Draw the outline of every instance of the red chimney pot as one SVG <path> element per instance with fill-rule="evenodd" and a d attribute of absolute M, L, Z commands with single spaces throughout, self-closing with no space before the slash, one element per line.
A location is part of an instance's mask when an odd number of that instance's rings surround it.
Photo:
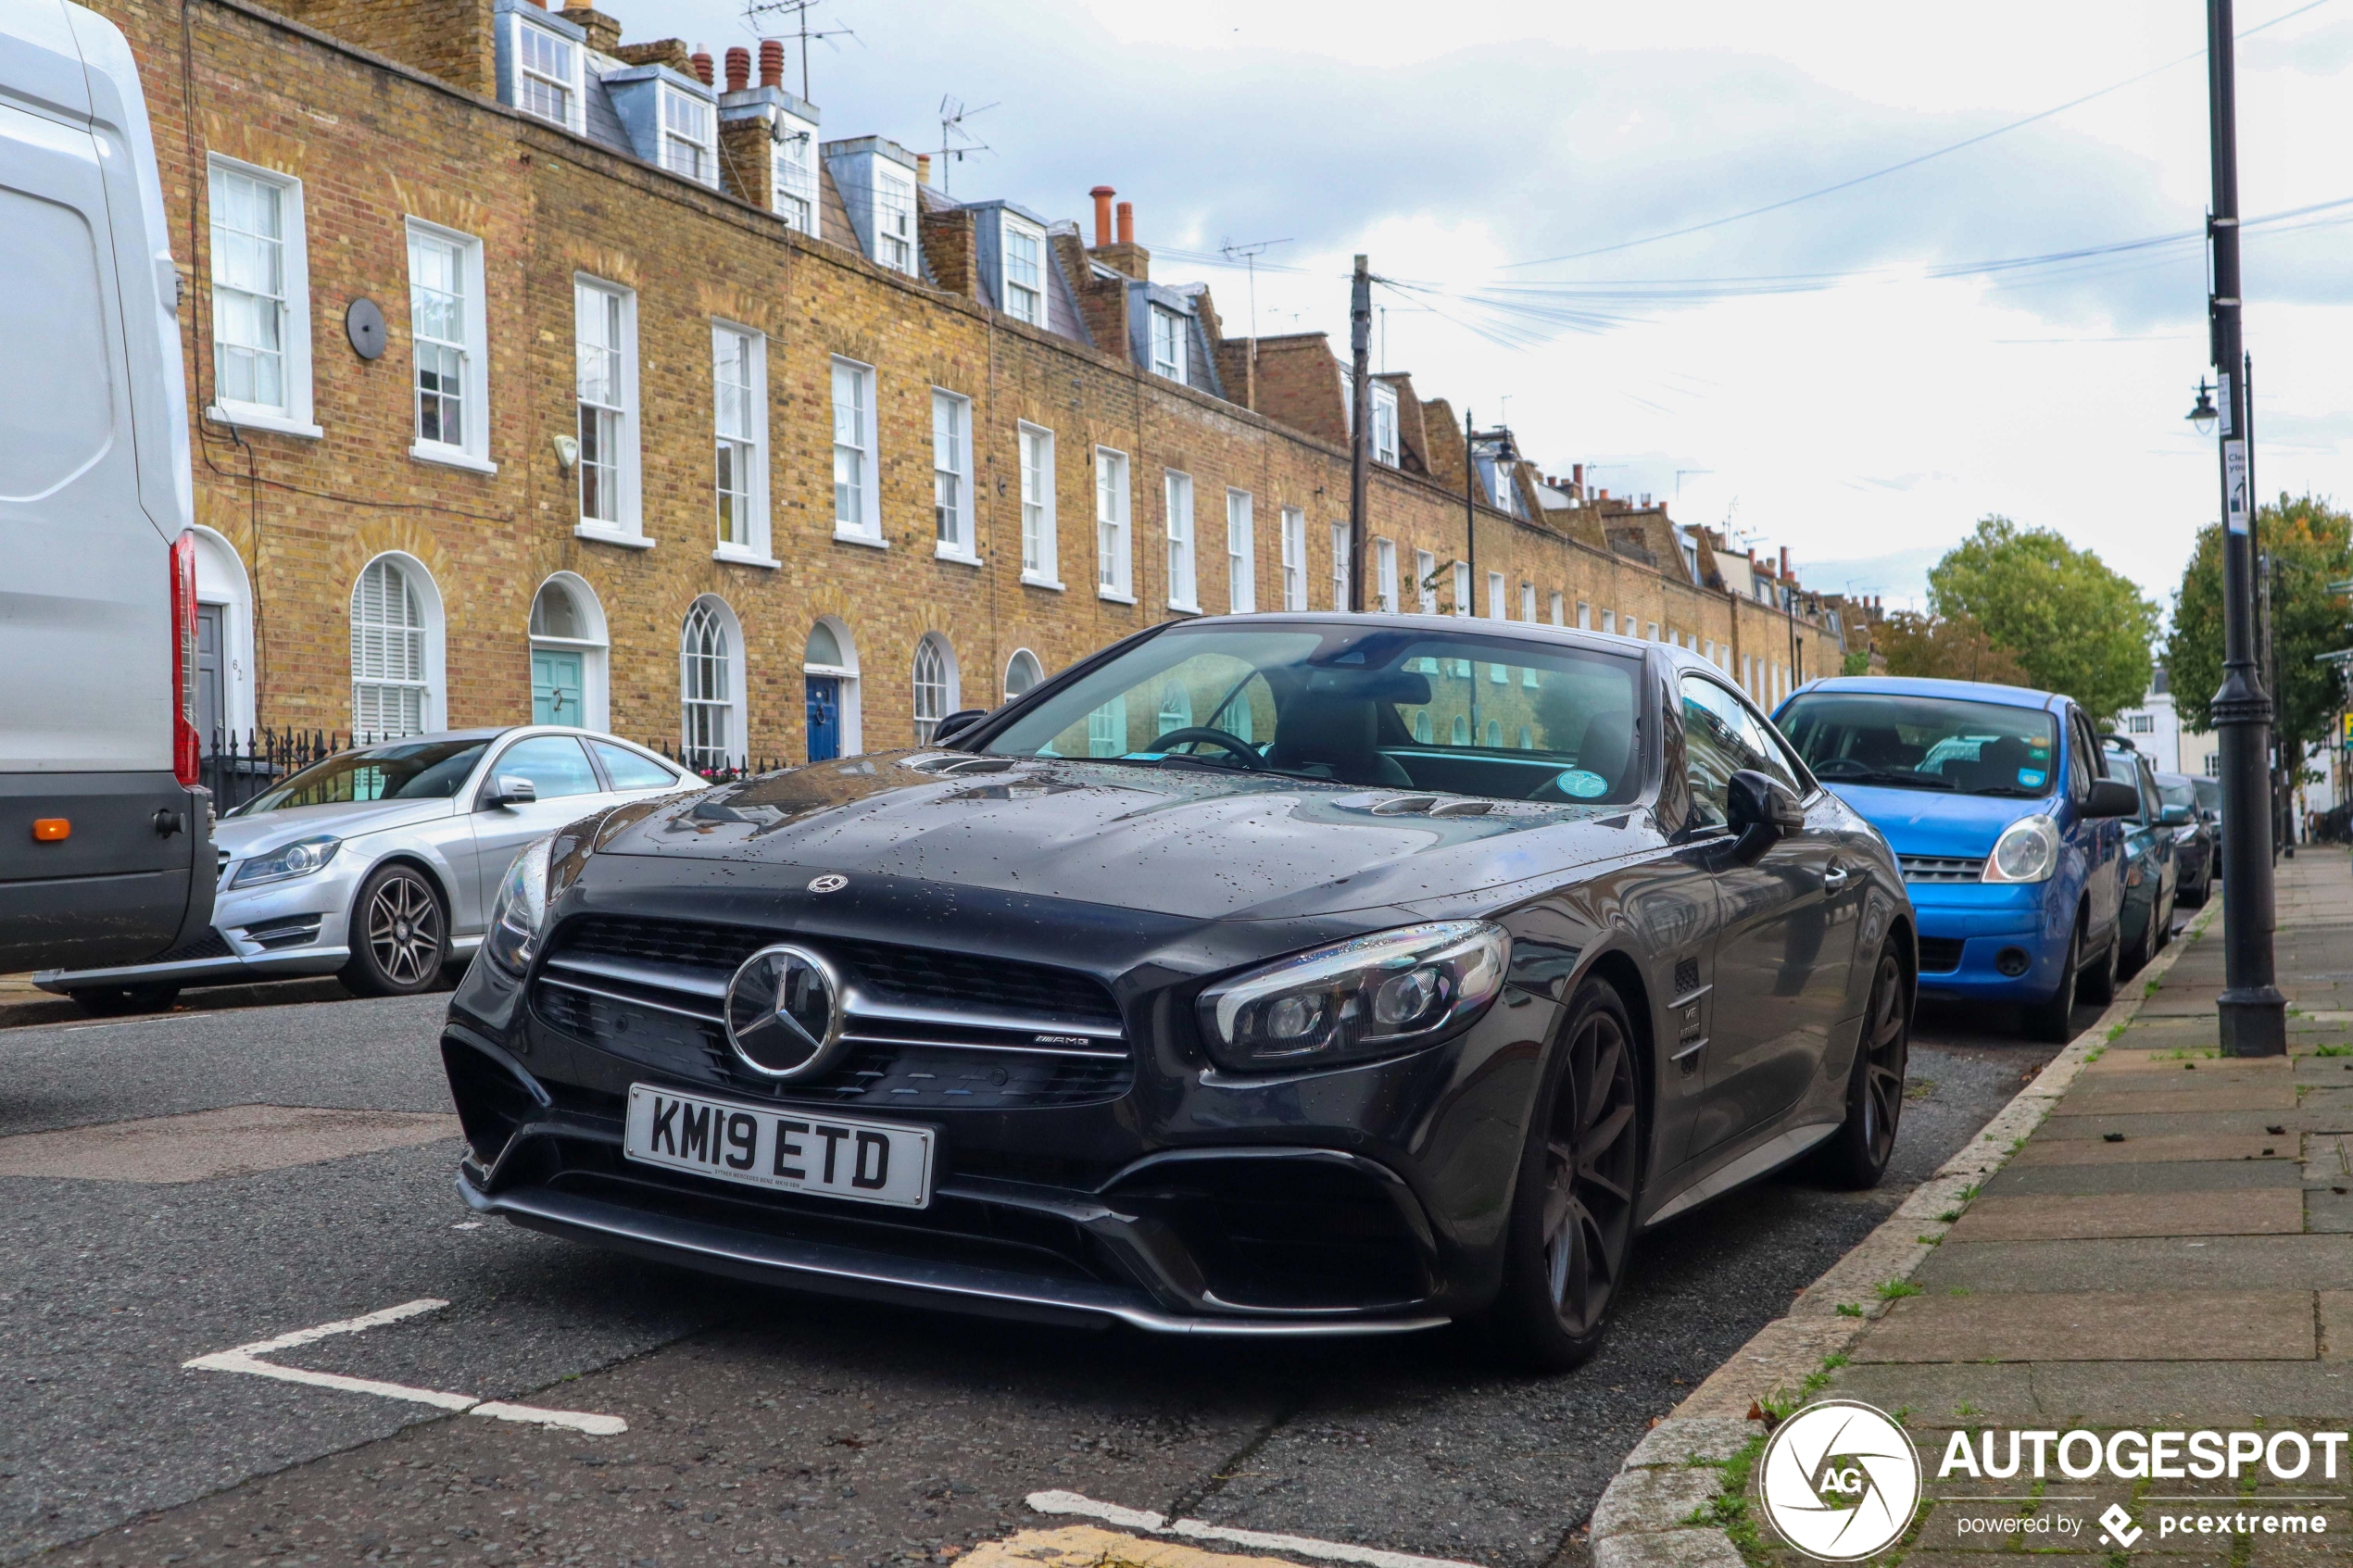
<path fill-rule="evenodd" d="M 785 64 L 785 47 L 781 40 L 768 39 L 760 44 L 760 85 L 769 88 L 782 88 Z"/>
<path fill-rule="evenodd" d="M 707 86 L 713 84 L 713 60 L 707 49 L 698 45 L 690 56 L 695 76 Z"/>
<path fill-rule="evenodd" d="M 1100 247 L 1112 242 L 1112 201 L 1116 193 L 1114 187 L 1104 184 L 1093 187 L 1090 193 L 1095 207 L 1095 245 Z"/>
<path fill-rule="evenodd" d="M 728 92 L 735 93 L 745 91 L 749 85 L 751 64 L 751 56 L 749 49 L 741 46 L 732 46 L 727 49 L 725 56 L 725 69 Z"/>
<path fill-rule="evenodd" d="M 1130 245 L 1134 244 L 1133 203 L 1122 201 L 1116 205 L 1116 228 L 1118 244 Z"/>

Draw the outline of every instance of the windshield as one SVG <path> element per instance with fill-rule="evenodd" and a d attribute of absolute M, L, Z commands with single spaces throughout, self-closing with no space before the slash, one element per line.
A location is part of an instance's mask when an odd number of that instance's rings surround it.
<path fill-rule="evenodd" d="M 2219 779 L 2200 777 L 2192 780 L 2198 802 L 2205 810 L 2220 813 L 2221 797 Z"/>
<path fill-rule="evenodd" d="M 2045 710 L 1941 696 L 1829 692 L 1796 696 L 1780 712 L 1778 724 L 1823 783 L 1856 783 L 1987 796 L 2036 797 L 2053 794 L 2057 730 L 2053 716 Z"/>
<path fill-rule="evenodd" d="M 999 755 L 1089 758 L 1153 766 L 1208 766 L 1340 783 L 1538 801 L 1608 804 L 1631 800 L 1642 783 L 1636 730 L 1638 659 L 1534 640 L 1348 625 L 1291 627 L 1216 625 L 1174 630 L 1139 645 L 1018 717 L 985 748 Z"/>
<path fill-rule="evenodd" d="M 337 755 L 289 777 L 240 809 L 239 815 L 315 805 L 396 799 L 447 798 L 455 795 L 488 746 L 484 739 L 395 743 Z"/>
<path fill-rule="evenodd" d="M 2157 785 L 2160 800 L 2166 808 L 2185 808 L 2195 810 L 2197 803 L 2195 784 L 2189 778 L 2160 774 L 2157 777 Z"/>
<path fill-rule="evenodd" d="M 2148 818 L 2147 801 L 2143 792 L 2139 759 L 2135 753 L 2117 751 L 2104 751 L 2106 775 L 2113 781 L 2124 784 L 2133 789 L 2142 803 L 2128 820 L 2145 822 Z"/>

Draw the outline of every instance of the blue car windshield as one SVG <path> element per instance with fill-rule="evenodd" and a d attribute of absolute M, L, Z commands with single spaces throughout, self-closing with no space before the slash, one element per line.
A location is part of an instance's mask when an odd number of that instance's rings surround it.
<path fill-rule="evenodd" d="M 1830 691 L 1798 695 L 1779 714 L 1778 724 L 1821 781 L 2015 797 L 2043 797 L 2056 789 L 2057 725 L 2047 710 L 1936 696 Z"/>
<path fill-rule="evenodd" d="M 236 815 L 249 815 L 281 809 L 390 799 L 446 798 L 456 795 L 489 744 L 483 740 L 445 740 L 430 742 L 399 742 L 340 754 L 289 777 L 239 809 Z"/>

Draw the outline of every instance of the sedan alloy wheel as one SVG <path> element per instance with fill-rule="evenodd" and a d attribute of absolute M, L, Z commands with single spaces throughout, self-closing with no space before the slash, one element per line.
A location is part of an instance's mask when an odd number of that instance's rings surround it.
<path fill-rule="evenodd" d="M 1892 942 L 1879 955 L 1849 1075 L 1845 1124 L 1822 1145 L 1817 1164 L 1823 1175 L 1839 1185 L 1859 1189 L 1877 1185 L 1892 1156 L 1900 1123 L 1908 1070 L 1909 992 L 1898 955 Z"/>
<path fill-rule="evenodd" d="M 414 868 L 396 864 L 375 872 L 362 886 L 355 907 L 353 954 L 342 976 L 352 988 L 370 995 L 410 994 L 424 990 L 438 978 L 447 947 L 445 922 L 438 895 Z"/>

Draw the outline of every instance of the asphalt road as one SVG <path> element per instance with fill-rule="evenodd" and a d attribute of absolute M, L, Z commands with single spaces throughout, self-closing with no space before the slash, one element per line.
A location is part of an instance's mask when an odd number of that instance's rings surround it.
<path fill-rule="evenodd" d="M 0 1562 L 58 1547 L 63 1563 L 387 1559 L 682 1563 L 741 1558 L 812 1565 L 925 1560 L 1040 1521 L 1021 1500 L 1041 1487 L 1225 1524 L 1515 1568 L 1585 1559 L 1579 1528 L 1623 1455 L 1646 1429 L 1964 1142 L 2050 1054 L 1982 1016 L 1924 1011 L 1895 1169 L 1875 1193 L 1831 1193 L 1792 1174 L 1736 1195 L 1645 1237 L 1608 1347 L 1577 1374 L 1537 1379 L 1499 1369 L 1466 1333 L 1276 1349 L 1054 1331 L 806 1298 L 619 1259 L 469 1216 L 451 1187 L 455 1138 L 206 1180 L 152 1184 L 0 1174 Z M 0 1032 L 0 1160 L 14 1135 L 255 1104 L 407 1112 L 447 1110 L 434 1038 L 443 997 L 310 1001 Z M 591 1436 L 181 1364 L 195 1356 L 429 1297 L 447 1307 L 281 1355 L 302 1368 L 625 1419 L 625 1435 Z"/>

